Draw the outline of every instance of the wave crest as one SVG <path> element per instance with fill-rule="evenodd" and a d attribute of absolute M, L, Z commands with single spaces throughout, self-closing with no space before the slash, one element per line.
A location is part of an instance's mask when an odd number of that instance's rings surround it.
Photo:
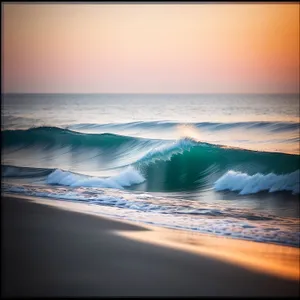
<path fill-rule="evenodd" d="M 146 162 L 154 162 L 159 160 L 163 160 L 165 161 L 170 160 L 173 155 L 177 154 L 181 154 L 185 151 L 188 151 L 193 147 L 197 145 L 197 142 L 189 138 L 184 138 L 172 143 L 173 144 L 163 144 L 160 146 L 154 148 L 149 151 L 141 158 L 137 161 L 137 163 Z"/>

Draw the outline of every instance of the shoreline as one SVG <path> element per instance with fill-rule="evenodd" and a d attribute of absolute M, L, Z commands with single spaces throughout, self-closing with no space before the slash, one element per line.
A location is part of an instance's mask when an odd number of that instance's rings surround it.
<path fill-rule="evenodd" d="M 2 235 L 4 239 L 2 246 L 2 259 L 4 287 L 4 295 L 16 296 L 21 295 L 61 295 L 65 296 L 134 295 L 150 296 L 169 295 L 228 295 L 248 295 L 299 295 L 299 248 L 234 239 L 186 231 L 139 224 L 125 220 L 115 219 L 100 215 L 76 210 L 76 206 L 84 204 L 73 202 L 72 209 L 63 201 L 32 197 L 9 195 L 2 195 Z M 107 290 L 108 282 L 115 287 Z"/>
<path fill-rule="evenodd" d="M 270 241 L 259 241 L 253 240 L 249 238 L 242 238 L 238 236 L 217 234 L 210 232 L 194 230 L 188 228 L 182 227 L 172 227 L 170 226 L 152 222 L 151 224 L 148 222 L 136 219 L 128 219 L 118 215 L 109 213 L 107 212 L 103 212 L 103 207 L 105 210 L 108 206 L 96 205 L 90 204 L 83 201 L 77 201 L 70 199 L 63 199 L 47 197 L 35 196 L 7 192 L 3 192 L 2 195 L 4 196 L 17 198 L 24 199 L 45 205 L 52 206 L 71 211 L 78 212 L 86 214 L 98 216 L 104 218 L 111 219 L 122 222 L 149 228 L 155 231 L 160 229 L 164 230 L 186 232 L 184 233 L 194 235 L 207 236 L 217 238 L 222 238 L 231 240 L 236 241 L 243 241 L 247 242 L 260 244 L 264 244 L 282 247 L 286 247 L 300 250 L 300 248 L 294 245 L 290 244 L 283 244 Z"/>
<path fill-rule="evenodd" d="M 134 240 L 178 249 L 197 254 L 197 253 L 236 264 L 251 270 L 254 270 L 269 274 L 294 280 L 300 280 L 300 249 L 296 247 L 271 243 L 253 241 L 244 239 L 234 238 L 227 236 L 221 236 L 193 231 L 164 227 L 157 225 L 151 225 L 146 223 L 117 218 L 92 211 L 83 210 L 84 207 L 88 209 L 89 205 L 84 203 L 75 203 L 71 201 L 57 200 L 39 197 L 8 195 L 9 197 L 25 199 L 38 204 L 54 207 L 60 209 L 93 216 L 122 223 L 140 227 L 148 231 L 140 235 L 140 231 L 116 231 L 115 234 Z"/>

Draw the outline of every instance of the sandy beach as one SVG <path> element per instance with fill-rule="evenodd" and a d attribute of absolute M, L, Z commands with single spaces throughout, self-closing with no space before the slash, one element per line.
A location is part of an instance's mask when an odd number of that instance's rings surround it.
<path fill-rule="evenodd" d="M 299 296 L 299 249 L 288 247 L 198 235 L 187 235 L 180 231 L 168 230 L 152 230 L 151 227 L 141 226 L 59 208 L 54 206 L 44 205 L 26 199 L 2 195 L 1 254 L 1 297 L 36 296 L 68 296 L 72 297 L 89 296 L 295 296 Z M 268 249 L 267 255 L 262 249 Z M 256 267 L 261 263 L 261 268 Z M 218 252 L 218 248 L 224 249 Z"/>

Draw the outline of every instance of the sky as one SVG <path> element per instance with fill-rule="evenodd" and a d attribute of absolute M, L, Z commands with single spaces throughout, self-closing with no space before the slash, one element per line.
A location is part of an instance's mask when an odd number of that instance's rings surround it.
<path fill-rule="evenodd" d="M 2 90 L 6 93 L 299 93 L 299 3 L 287 4 L 178 4 L 47 4 L 15 4 L 2 2 Z"/>

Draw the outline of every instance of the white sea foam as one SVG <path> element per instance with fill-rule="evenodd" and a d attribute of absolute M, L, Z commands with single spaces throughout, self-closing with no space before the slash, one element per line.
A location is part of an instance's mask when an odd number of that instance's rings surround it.
<path fill-rule="evenodd" d="M 269 218 L 267 222 L 254 213 L 258 218 L 251 220 L 248 210 L 234 209 L 227 210 L 221 206 L 216 209 L 215 205 L 207 205 L 198 203 L 194 201 L 185 200 L 182 207 L 182 200 L 167 197 L 163 198 L 149 195 L 146 200 L 139 197 L 146 194 L 134 193 L 129 193 L 123 190 L 83 187 L 74 188 L 66 187 L 24 186 L 21 185 L 15 186 L 4 184 L 3 188 L 4 192 L 9 192 L 23 195 L 34 196 L 57 200 L 63 200 L 65 208 L 72 207 L 75 203 L 78 211 L 103 215 L 124 219 L 140 223 L 153 224 L 159 226 L 188 230 L 197 231 L 204 233 L 208 233 L 236 238 L 275 243 L 299 247 L 299 232 L 294 229 L 300 224 L 298 218 L 290 218 L 284 219 L 274 216 Z M 189 210 L 185 207 L 188 201 L 191 208 L 190 213 L 197 210 L 202 217 L 199 218 L 199 215 L 189 214 Z M 214 210 L 223 213 L 223 217 L 214 217 Z M 206 213 L 204 212 L 211 212 L 210 217 L 203 217 Z M 54 205 L 61 205 L 56 202 L 49 201 Z M 193 204 L 197 207 L 192 208 Z M 45 199 L 40 200 L 42 203 Z"/>
<path fill-rule="evenodd" d="M 214 187 L 217 191 L 228 190 L 234 191 L 238 191 L 241 195 L 257 193 L 261 191 L 275 192 L 280 191 L 290 191 L 294 194 L 299 194 L 300 184 L 300 175 L 299 170 L 291 173 L 282 175 L 278 175 L 271 173 L 265 175 L 258 173 L 254 175 L 248 175 L 247 173 L 243 173 L 230 170 L 224 175 L 215 182 Z"/>
<path fill-rule="evenodd" d="M 141 183 L 145 181 L 145 179 L 137 170 L 130 166 L 117 175 L 107 178 L 103 178 L 88 176 L 77 174 L 70 172 L 57 169 L 47 176 L 46 182 L 53 185 L 55 184 L 76 187 L 82 186 L 85 187 L 97 187 L 123 189 L 123 187 L 127 187 L 132 185 Z"/>

